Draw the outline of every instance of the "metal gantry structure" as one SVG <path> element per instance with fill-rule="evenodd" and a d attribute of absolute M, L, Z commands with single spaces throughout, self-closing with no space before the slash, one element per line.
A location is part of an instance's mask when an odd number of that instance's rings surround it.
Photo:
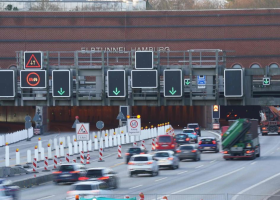
<path fill-rule="evenodd" d="M 10 68 L 16 72 L 15 83 L 16 81 L 15 93 L 15 97 L 0 97 L 1 106 L 105 106 L 164 106 L 175 105 L 179 106 L 190 105 L 279 105 L 280 101 L 280 83 L 274 77 L 280 76 L 280 69 L 270 69 L 269 67 L 256 69 L 242 69 L 243 73 L 243 95 L 239 97 L 225 97 L 224 92 L 224 71 L 226 67 L 226 55 L 227 51 L 216 49 L 197 49 L 184 51 L 157 51 L 153 52 L 153 69 L 157 71 L 158 79 L 157 88 L 131 88 L 131 71 L 135 69 L 135 51 L 47 51 L 43 52 L 43 68 L 47 73 L 47 77 L 46 88 L 36 88 L 26 89 L 20 87 L 20 72 L 24 67 L 24 51 L 16 52 L 17 66 Z M 71 79 L 70 83 L 72 89 L 70 97 L 53 97 L 52 84 L 52 70 L 70 70 L 71 74 Z M 176 69 L 182 71 L 182 96 L 170 97 L 166 98 L 164 95 L 164 70 L 172 70 Z M 108 97 L 107 70 L 125 70 L 125 97 Z M 262 81 L 264 77 L 271 77 L 270 85 L 264 85 Z M 201 84 L 198 79 L 200 77 L 204 78 L 205 82 Z"/>

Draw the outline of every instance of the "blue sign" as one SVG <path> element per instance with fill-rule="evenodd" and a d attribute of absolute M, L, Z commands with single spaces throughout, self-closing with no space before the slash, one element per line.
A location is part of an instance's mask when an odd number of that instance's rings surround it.
<path fill-rule="evenodd" d="M 206 82 L 206 76 L 200 75 L 201 76 L 197 76 L 197 82 L 198 88 L 205 88 Z"/>

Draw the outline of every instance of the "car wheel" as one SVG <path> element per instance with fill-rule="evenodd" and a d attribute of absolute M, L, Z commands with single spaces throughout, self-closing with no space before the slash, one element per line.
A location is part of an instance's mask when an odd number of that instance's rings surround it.
<path fill-rule="evenodd" d="M 131 178 L 133 175 L 133 173 L 131 171 L 129 175 L 130 175 Z"/>
<path fill-rule="evenodd" d="M 115 189 L 119 188 L 118 187 L 118 179 L 115 179 L 114 183 L 115 181 L 114 188 Z"/>
<path fill-rule="evenodd" d="M 172 165 L 171 168 L 173 170 L 175 170 L 176 169 L 175 165 Z"/>
<path fill-rule="evenodd" d="M 179 164 L 178 162 L 177 169 L 179 169 Z"/>
<path fill-rule="evenodd" d="M 219 153 L 219 149 L 218 148 L 215 152 L 215 153 Z"/>

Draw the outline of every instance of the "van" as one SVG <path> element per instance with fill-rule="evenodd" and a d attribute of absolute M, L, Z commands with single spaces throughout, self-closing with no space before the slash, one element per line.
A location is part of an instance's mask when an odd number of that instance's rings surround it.
<path fill-rule="evenodd" d="M 156 150 L 171 150 L 175 151 L 177 147 L 176 139 L 173 136 L 169 135 L 161 135 L 157 137 L 156 146 Z"/>

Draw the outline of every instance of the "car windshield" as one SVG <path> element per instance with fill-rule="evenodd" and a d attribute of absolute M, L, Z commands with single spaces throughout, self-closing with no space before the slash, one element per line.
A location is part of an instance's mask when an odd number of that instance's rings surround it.
<path fill-rule="evenodd" d="M 134 160 L 132 161 L 148 161 L 148 157 L 134 157 Z"/>
<path fill-rule="evenodd" d="M 188 128 L 197 128 L 199 126 L 197 125 L 188 125 Z"/>
<path fill-rule="evenodd" d="M 202 142 L 212 142 L 214 140 L 211 138 L 204 138 L 206 139 L 201 139 Z"/>
<path fill-rule="evenodd" d="M 61 167 L 60 165 L 59 171 L 75 171 L 74 166 L 72 165 L 62 165 Z"/>
<path fill-rule="evenodd" d="M 89 184 L 85 185 L 78 185 L 74 186 L 74 190 L 97 190 L 98 189 L 96 185 L 92 185 Z"/>
<path fill-rule="evenodd" d="M 196 135 L 192 133 L 188 133 L 186 134 L 190 137 L 194 137 Z"/>
<path fill-rule="evenodd" d="M 86 174 L 87 177 L 91 177 L 95 178 L 96 177 L 102 177 L 102 170 L 88 170 Z"/>
<path fill-rule="evenodd" d="M 193 130 L 183 130 L 183 133 L 193 133 Z"/>
<path fill-rule="evenodd" d="M 155 156 L 156 157 L 169 157 L 169 154 L 166 152 L 158 152 L 160 153 L 156 153 Z"/>
<path fill-rule="evenodd" d="M 192 146 L 180 146 L 180 150 L 193 150 L 195 148 Z"/>
<path fill-rule="evenodd" d="M 185 134 L 178 134 L 174 137 L 176 137 L 176 139 L 183 139 L 187 137 L 187 135 Z"/>
<path fill-rule="evenodd" d="M 169 136 L 161 136 L 160 138 L 159 136 L 159 141 L 157 142 L 162 143 L 170 143 L 171 141 L 171 137 Z"/>
<path fill-rule="evenodd" d="M 135 153 L 139 154 L 141 151 L 141 149 L 139 148 L 130 148 L 128 152 L 131 153 Z"/>

